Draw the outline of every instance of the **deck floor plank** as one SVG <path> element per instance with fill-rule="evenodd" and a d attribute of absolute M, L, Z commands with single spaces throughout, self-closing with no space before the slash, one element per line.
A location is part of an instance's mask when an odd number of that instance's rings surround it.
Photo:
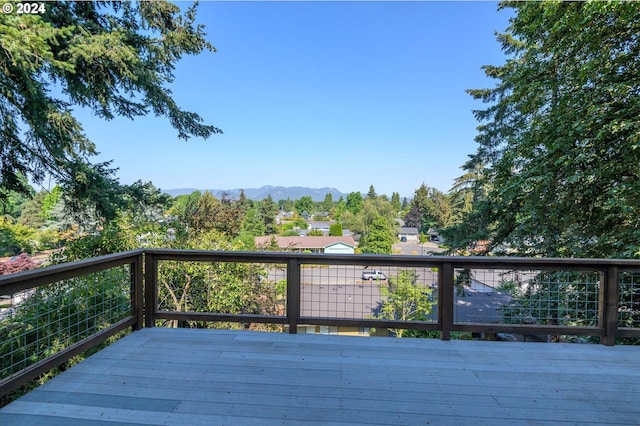
<path fill-rule="evenodd" d="M 192 425 L 315 424 L 334 425 L 357 424 L 529 424 L 533 425 L 570 424 L 637 424 L 640 413 L 640 347 L 567 344 L 550 344 L 377 338 L 202 330 L 152 328 L 138 331 L 124 338 L 0 410 L 0 424 L 4 426 L 29 424 L 48 425 Z"/>

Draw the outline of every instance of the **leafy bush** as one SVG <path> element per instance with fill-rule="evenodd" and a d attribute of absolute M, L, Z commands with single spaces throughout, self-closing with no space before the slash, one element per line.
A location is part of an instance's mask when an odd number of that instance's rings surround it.
<path fill-rule="evenodd" d="M 130 277 L 127 268 L 119 267 L 41 287 L 26 293 L 26 298 L 13 307 L 0 321 L 0 379 L 10 375 L 66 348 L 125 318 L 131 314 L 130 294 Z"/>
<path fill-rule="evenodd" d="M 34 250 L 34 240 L 36 232 L 35 230 L 25 225 L 19 224 L 15 224 L 3 216 L 0 220 L 0 250 L 4 253 L 8 252 L 14 254 L 22 252 L 32 253 Z"/>
<path fill-rule="evenodd" d="M 342 236 L 343 234 L 343 229 L 341 224 L 339 223 L 335 223 L 330 226 L 329 235 L 332 236 Z"/>
<path fill-rule="evenodd" d="M 0 275 L 6 275 L 33 269 L 37 268 L 39 266 L 25 253 L 21 253 L 20 255 L 8 261 L 4 262 L 0 265 Z"/>

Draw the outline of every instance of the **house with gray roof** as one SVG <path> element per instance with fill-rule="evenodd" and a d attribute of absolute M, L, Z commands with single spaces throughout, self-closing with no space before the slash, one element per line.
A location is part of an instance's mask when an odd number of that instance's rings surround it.
<path fill-rule="evenodd" d="M 419 239 L 419 235 L 418 228 L 416 227 L 401 227 L 400 230 L 397 235 L 400 240 L 403 241 L 418 241 Z"/>

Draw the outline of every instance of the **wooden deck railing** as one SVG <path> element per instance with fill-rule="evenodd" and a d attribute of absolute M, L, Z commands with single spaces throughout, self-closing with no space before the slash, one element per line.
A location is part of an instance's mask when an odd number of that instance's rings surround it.
<path fill-rule="evenodd" d="M 0 277 L 0 295 L 9 300 L 16 294 L 24 294 L 17 306 L 12 306 L 5 309 L 19 311 L 29 305 L 29 301 L 38 297 L 37 290 L 75 279 L 85 277 L 117 267 L 127 266 L 130 282 L 128 299 L 130 303 L 129 313 L 114 323 L 109 323 L 85 337 L 77 326 L 73 334 L 78 338 L 68 338 L 65 344 L 61 344 L 57 336 L 42 336 L 38 326 L 33 324 L 54 316 L 59 320 L 61 314 L 40 306 L 55 298 L 54 292 L 42 296 L 21 319 L 21 324 L 15 321 L 13 313 L 0 313 L 0 350 L 2 358 L 2 368 L 0 378 L 0 397 L 57 366 L 61 365 L 73 357 L 103 342 L 112 336 L 128 328 L 135 330 L 143 326 L 143 281 L 142 277 L 143 265 L 143 250 L 136 250 L 37 269 Z M 94 318 L 85 317 L 78 320 L 86 323 Z M 15 342 L 22 342 L 23 348 L 15 348 Z M 63 312 L 61 316 L 69 319 L 71 313 Z M 57 293 L 64 293 L 65 289 L 57 289 Z M 60 328 L 57 324 L 51 324 L 55 328 Z M 16 372 L 16 366 L 23 366 Z M 27 347 L 33 349 L 28 352 Z"/>
<path fill-rule="evenodd" d="M 291 333 L 296 333 L 301 325 L 407 329 L 433 331 L 439 332 L 442 340 L 449 340 L 454 332 L 590 336 L 598 338 L 604 345 L 614 345 L 617 338 L 640 338 L 640 319 L 629 325 L 621 322 L 621 311 L 632 309 L 640 317 L 640 282 L 630 288 L 633 293 L 622 308 L 620 301 L 621 275 L 640 277 L 640 261 L 603 259 L 575 259 L 367 255 L 337 255 L 304 253 L 228 252 L 158 249 L 146 249 L 121 253 L 0 277 L 0 296 L 8 296 L 125 265 L 130 278 L 130 315 L 114 324 L 108 324 L 102 329 L 41 360 L 36 360 L 19 371 L 0 376 L 0 396 L 127 328 L 154 327 L 161 321 L 222 322 L 281 324 Z M 588 306 L 593 321 L 566 323 L 550 321 L 546 323 L 489 323 L 462 321 L 456 318 L 456 283 L 460 271 L 484 272 L 509 271 L 554 271 L 587 272 L 596 278 L 593 284 L 597 291 L 592 294 L 593 302 L 577 301 Z M 283 311 L 269 314 L 190 311 L 183 309 L 169 309 L 160 300 L 163 262 L 174 264 L 259 264 L 268 269 L 278 267 L 286 282 L 286 293 L 282 296 Z M 403 321 L 351 315 L 312 315 L 302 307 L 301 301 L 307 285 L 322 287 L 326 268 L 336 268 L 359 288 L 366 287 L 359 279 L 359 271 L 367 266 L 395 271 L 419 269 L 433 274 L 436 294 L 434 298 L 435 317 L 421 321 Z M 302 278 L 310 267 L 318 268 L 315 283 L 305 283 Z M 0 333 L 4 333 L 2 320 L 0 315 Z"/>

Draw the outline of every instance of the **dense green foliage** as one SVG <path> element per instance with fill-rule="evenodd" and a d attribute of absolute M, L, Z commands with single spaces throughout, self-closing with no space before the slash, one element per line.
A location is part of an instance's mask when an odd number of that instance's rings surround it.
<path fill-rule="evenodd" d="M 433 305 L 430 296 L 433 291 L 429 288 L 417 285 L 418 274 L 412 270 L 405 270 L 399 272 L 397 276 L 393 276 L 389 278 L 389 283 L 383 283 L 379 284 L 380 291 L 383 301 L 376 317 L 380 319 L 385 319 L 403 321 L 427 321 Z M 403 337 L 407 330 L 399 329 L 389 329 L 397 337 Z"/>
<path fill-rule="evenodd" d="M 264 227 L 264 234 L 268 235 L 275 234 L 277 230 L 276 225 L 276 216 L 278 212 L 278 208 L 276 203 L 272 199 L 271 195 L 266 196 L 258 206 L 259 215 Z"/>
<path fill-rule="evenodd" d="M 404 217 L 405 222 L 405 226 L 416 227 L 421 232 L 426 233 L 431 229 L 442 229 L 451 225 L 453 212 L 450 197 L 435 188 L 431 188 L 423 183 L 415 192 L 409 208 Z"/>
<path fill-rule="evenodd" d="M 332 236 L 342 236 L 343 234 L 343 229 L 341 224 L 340 223 L 336 223 L 331 225 L 330 224 L 329 235 Z"/>
<path fill-rule="evenodd" d="M 640 8 L 632 2 L 508 2 L 501 5 L 515 10 L 515 16 L 506 32 L 498 37 L 504 51 L 511 57 L 503 66 L 485 66 L 485 73 L 497 81 L 496 88 L 468 91 L 472 96 L 490 105 L 475 114 L 480 122 L 477 152 L 464 167 L 470 178 L 475 179 L 470 195 L 474 202 L 472 211 L 464 215 L 464 222 L 451 233 L 451 241 L 461 248 L 474 239 L 490 239 L 495 247 L 502 244 L 523 255 L 595 257 L 640 257 L 640 230 L 638 216 L 640 197 L 640 148 Z"/>
<path fill-rule="evenodd" d="M 17 305 L 10 316 L 4 316 L 0 321 L 0 379 L 62 350 L 130 315 L 131 306 L 129 298 L 130 290 L 130 277 L 128 271 L 123 268 L 114 268 L 85 276 L 67 280 L 38 288 L 24 300 Z"/>
<path fill-rule="evenodd" d="M 295 209 L 299 215 L 307 214 L 308 215 L 312 215 L 315 210 L 314 206 L 314 202 L 311 196 L 304 196 L 294 202 Z"/>
<path fill-rule="evenodd" d="M 95 145 L 83 134 L 82 125 L 73 116 L 73 106 L 88 108 L 98 116 L 108 120 L 118 116 L 132 118 L 150 113 L 160 116 L 166 116 L 180 138 L 187 139 L 191 136 L 207 137 L 221 130 L 203 123 L 197 114 L 181 110 L 175 103 L 167 86 L 173 79 L 173 68 L 183 55 L 191 55 L 214 49 L 205 39 L 203 28 L 195 23 L 196 11 L 195 5 L 182 14 L 177 5 L 165 1 L 143 2 L 80 2 L 58 1 L 46 3 L 46 12 L 39 15 L 0 14 L 0 126 L 2 130 L 0 137 L 0 198 L 6 199 L 9 190 L 25 194 L 29 192 L 24 175 L 39 184 L 50 176 L 63 187 L 68 198 L 68 207 L 85 211 L 89 205 L 98 216 L 110 219 L 116 216 L 114 206 L 121 198 L 121 191 L 109 163 L 92 163 L 91 159 L 97 153 Z"/>
<path fill-rule="evenodd" d="M 547 325 L 569 325 L 596 326 L 598 299 L 598 274 L 590 272 L 566 272 L 545 272 L 538 274 L 524 285 L 520 282 L 505 283 L 501 284 L 508 289 L 514 298 L 511 304 L 502 308 L 504 318 L 506 323 L 531 323 Z"/>
<path fill-rule="evenodd" d="M 363 206 L 364 201 L 362 196 L 360 192 L 352 192 L 347 195 L 346 205 L 346 209 L 352 214 L 357 215 L 361 210 Z"/>
<path fill-rule="evenodd" d="M 322 203 L 321 204 L 321 210 L 325 212 L 330 212 L 333 208 L 333 197 L 331 193 L 327 193 Z"/>
<path fill-rule="evenodd" d="M 377 198 L 377 194 L 373 185 L 370 185 L 366 198 L 370 199 L 374 199 Z"/>
<path fill-rule="evenodd" d="M 229 262 L 167 262 L 160 262 L 158 274 L 159 292 L 159 302 L 161 309 L 175 311 L 258 314 L 267 315 L 276 315 L 279 311 L 280 307 L 274 283 L 260 278 L 267 274 L 261 265 Z M 182 241 L 182 248 L 205 250 L 236 250 L 242 248 L 242 241 L 231 242 L 220 231 L 212 230 L 191 234 L 189 241 Z M 210 323 L 169 321 L 168 326 L 174 326 L 225 328 L 242 328 L 250 325 L 231 323 Z M 260 329 L 278 329 L 278 326 L 260 325 L 251 326 Z"/>
<path fill-rule="evenodd" d="M 402 208 L 400 200 L 400 196 L 398 192 L 393 192 L 391 198 L 391 203 L 393 208 L 395 212 L 400 212 Z"/>
<path fill-rule="evenodd" d="M 359 247 L 362 253 L 379 254 L 392 254 L 392 246 L 395 240 L 395 237 L 393 231 L 388 222 L 384 217 L 378 217 L 373 220 L 368 230 L 361 239 Z"/>

